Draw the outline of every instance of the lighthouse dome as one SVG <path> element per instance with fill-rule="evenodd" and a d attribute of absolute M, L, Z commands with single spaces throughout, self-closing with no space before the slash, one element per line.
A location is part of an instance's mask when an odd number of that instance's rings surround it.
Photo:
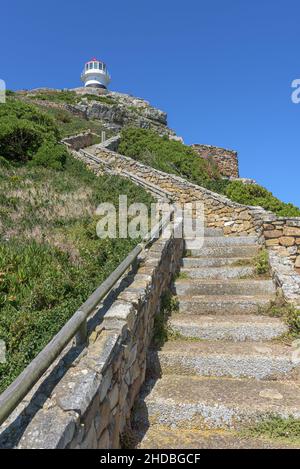
<path fill-rule="evenodd" d="M 81 79 L 86 87 L 106 88 L 110 82 L 111 78 L 106 65 L 104 62 L 99 60 L 93 57 L 90 61 L 86 62 L 83 71 L 81 75 Z"/>

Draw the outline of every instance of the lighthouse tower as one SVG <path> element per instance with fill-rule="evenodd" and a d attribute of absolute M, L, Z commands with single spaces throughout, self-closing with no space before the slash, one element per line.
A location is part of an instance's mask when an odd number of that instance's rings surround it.
<path fill-rule="evenodd" d="M 106 89 L 110 82 L 111 78 L 109 74 L 105 63 L 96 59 L 97 58 L 93 58 L 85 64 L 84 69 L 81 75 L 81 79 L 84 83 L 84 87 L 91 87 L 102 88 Z"/>

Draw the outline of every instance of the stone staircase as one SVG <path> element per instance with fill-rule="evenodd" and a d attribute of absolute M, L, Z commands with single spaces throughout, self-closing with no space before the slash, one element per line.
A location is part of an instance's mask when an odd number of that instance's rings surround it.
<path fill-rule="evenodd" d="M 283 320 L 265 315 L 266 308 L 275 297 L 276 292 L 272 279 L 256 277 L 252 261 L 259 249 L 256 239 L 252 237 L 224 237 L 219 229 L 206 229 L 203 247 L 199 241 L 186 240 L 186 257 L 182 259 L 181 272 L 174 284 L 174 292 L 178 300 L 178 310 L 169 317 L 168 327 L 172 332 L 172 338 L 159 349 L 153 348 L 149 351 L 147 378 L 143 389 L 136 403 L 132 424 L 138 448 L 179 448 L 183 449 L 202 448 L 271 448 L 286 447 L 285 443 L 263 438 L 245 436 L 244 429 L 255 422 L 275 416 L 300 418 L 300 390 L 299 369 L 292 355 L 293 349 L 278 338 L 289 330 Z"/>

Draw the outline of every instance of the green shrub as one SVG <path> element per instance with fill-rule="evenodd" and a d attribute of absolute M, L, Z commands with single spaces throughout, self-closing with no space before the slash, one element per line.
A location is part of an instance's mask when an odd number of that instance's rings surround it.
<path fill-rule="evenodd" d="M 255 269 L 257 274 L 259 275 L 263 275 L 268 273 L 270 268 L 269 261 L 268 251 L 266 249 L 262 249 L 256 257 L 255 260 Z"/>
<path fill-rule="evenodd" d="M 35 106 L 28 104 L 13 98 L 9 98 L 6 103 L 0 106 L 0 122 L 4 119 L 16 118 L 19 120 L 24 120 L 29 121 L 37 125 L 37 128 L 45 135 L 49 134 L 53 134 L 57 140 L 60 137 L 58 129 L 54 119 L 50 116 L 40 110 Z"/>
<path fill-rule="evenodd" d="M 63 102 L 69 104 L 76 104 L 77 100 L 77 96 L 75 92 L 73 91 L 67 90 L 64 90 L 60 91 L 48 91 L 42 92 L 35 94 L 30 94 L 29 97 L 34 100 L 36 99 L 44 101 L 59 102 Z"/>
<path fill-rule="evenodd" d="M 295 337 L 299 338 L 300 334 L 300 309 L 297 308 L 292 305 L 290 305 L 288 309 L 287 320 L 288 326 L 289 324 L 290 332 L 294 338 Z"/>
<path fill-rule="evenodd" d="M 34 107 L 17 100 L 12 99 L 8 99 L 6 103 L 0 106 L 0 153 L 5 159 L 20 162 L 26 162 L 32 158 L 44 141 L 51 140 L 59 140 L 59 132 L 54 120 Z"/>
<path fill-rule="evenodd" d="M 30 164 L 34 166 L 42 166 L 58 170 L 62 170 L 65 164 L 67 156 L 67 152 L 66 148 L 62 145 L 58 144 L 54 141 L 45 141 L 40 147 L 34 156 Z"/>
<path fill-rule="evenodd" d="M 255 423 L 241 432 L 246 436 L 259 437 L 271 439 L 280 439 L 287 442 L 298 442 L 299 446 L 300 438 L 300 419 L 296 419 L 290 415 L 288 418 L 283 418 L 276 415 L 270 415 L 269 418 L 263 420 Z"/>
<path fill-rule="evenodd" d="M 232 200 L 242 204 L 254 206 L 260 206 L 275 213 L 279 216 L 288 217 L 300 216 L 300 209 L 290 203 L 285 203 L 276 198 L 273 194 L 263 187 L 256 184 L 244 184 L 240 181 L 232 181 L 225 187 L 225 195 Z"/>
<path fill-rule="evenodd" d="M 2 119 L 0 126 L 0 153 L 9 160 L 13 160 L 21 162 L 25 162 L 29 160 L 38 149 L 43 140 L 43 136 L 41 132 L 32 122 L 21 119 L 19 120 L 13 117 Z"/>
<path fill-rule="evenodd" d="M 66 111 L 62 110 L 58 109 L 60 110 L 57 110 L 56 119 L 60 122 L 66 124 L 66 123 L 70 123 L 72 120 L 70 113 Z"/>
<path fill-rule="evenodd" d="M 200 158 L 193 149 L 177 141 L 169 140 L 167 136 L 161 137 L 152 130 L 135 128 L 122 129 L 121 140 L 118 151 L 123 154 L 165 172 L 178 175 L 187 179 L 201 186 L 208 187 L 212 180 L 221 181 L 218 171 L 215 165 L 211 165 L 208 161 Z"/>
<path fill-rule="evenodd" d="M 0 167 L 7 169 L 11 167 L 11 165 L 9 161 L 5 158 L 1 156 L 0 157 Z"/>

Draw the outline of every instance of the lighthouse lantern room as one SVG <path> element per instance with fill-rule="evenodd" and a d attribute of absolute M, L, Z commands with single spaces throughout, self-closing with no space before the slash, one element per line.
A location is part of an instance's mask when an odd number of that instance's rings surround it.
<path fill-rule="evenodd" d="M 85 87 L 91 87 L 102 88 L 106 89 L 111 79 L 107 69 L 106 64 L 100 61 L 95 58 L 93 58 L 85 64 L 84 69 L 81 75 L 81 79 L 83 82 Z"/>

